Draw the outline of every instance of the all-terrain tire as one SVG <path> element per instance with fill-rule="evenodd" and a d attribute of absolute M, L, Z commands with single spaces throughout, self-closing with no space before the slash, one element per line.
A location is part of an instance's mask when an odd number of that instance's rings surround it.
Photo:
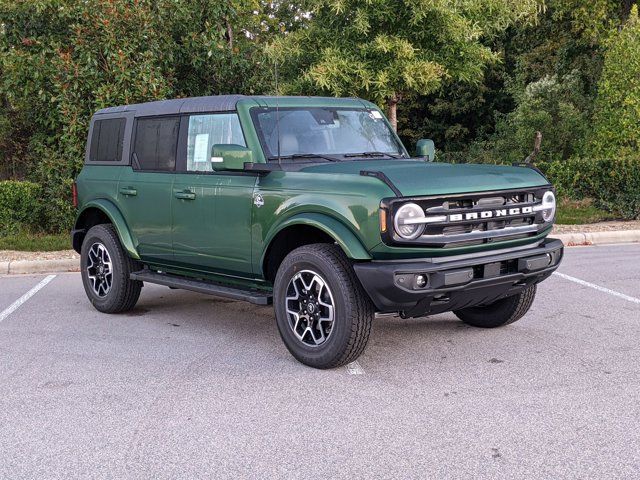
<path fill-rule="evenodd" d="M 338 367 L 350 363 L 359 357 L 364 350 L 368 341 L 375 312 L 374 307 L 355 274 L 351 263 L 338 246 L 333 244 L 312 244 L 297 248 L 287 255 L 278 269 L 274 284 L 274 303 L 277 325 L 281 336 L 290 353 L 302 363 L 315 368 L 325 369 Z M 299 288 L 301 279 L 308 283 L 315 279 L 314 273 L 319 279 L 314 283 L 309 283 L 313 288 L 304 291 L 317 300 L 322 296 L 325 303 L 333 301 L 333 322 L 328 333 L 317 329 L 311 332 L 313 325 L 319 325 L 318 320 L 310 325 L 302 320 L 297 331 L 292 325 L 297 317 L 286 310 L 302 306 L 301 301 L 287 301 Z M 321 344 L 309 345 L 316 341 L 316 335 L 324 338 Z M 299 338 L 300 332 L 304 327 L 307 335 Z M 326 316 L 328 311 L 321 301 L 319 308 L 324 308 Z M 313 289 L 319 292 L 313 297 Z M 327 286 L 330 297 L 326 295 Z"/>
<path fill-rule="evenodd" d="M 121 313 L 132 309 L 138 301 L 143 282 L 130 280 L 130 273 L 141 269 L 140 264 L 129 256 L 121 244 L 115 228 L 110 223 L 93 226 L 86 234 L 81 249 L 81 272 L 84 288 L 88 298 L 97 310 L 104 313 Z M 91 273 L 96 273 L 96 268 L 88 269 L 90 265 L 95 264 L 97 257 L 109 258 L 112 278 L 107 292 L 104 288 L 97 292 L 95 286 L 95 281 L 90 278 Z M 100 244 L 108 254 L 105 256 Z M 97 256 L 95 252 L 100 252 Z"/>
<path fill-rule="evenodd" d="M 488 305 L 472 307 L 454 311 L 453 313 L 466 324 L 476 327 L 485 328 L 494 328 L 510 324 L 518 320 L 528 312 L 534 300 L 537 287 L 535 284 L 528 287 L 519 294 L 502 299 Z"/>

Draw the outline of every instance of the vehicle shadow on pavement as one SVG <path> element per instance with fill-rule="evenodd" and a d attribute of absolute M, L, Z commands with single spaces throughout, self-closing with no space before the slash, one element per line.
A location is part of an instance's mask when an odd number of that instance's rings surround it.
<path fill-rule="evenodd" d="M 294 374 L 311 369 L 297 362 L 283 345 L 277 328 L 272 306 L 261 307 L 243 302 L 151 285 L 145 287 L 137 306 L 131 311 L 122 315 L 104 316 L 115 323 L 100 328 L 113 332 L 115 328 L 126 327 L 127 333 L 140 338 L 162 338 L 171 345 L 196 346 L 211 355 L 207 362 L 232 368 L 236 371 L 249 371 L 258 364 L 269 365 L 283 373 Z M 535 343 L 523 342 L 521 336 L 535 335 L 538 342 L 553 341 L 535 327 L 542 318 L 534 312 L 515 324 L 495 329 L 483 329 L 467 326 L 452 313 L 448 312 L 430 317 L 403 319 L 399 317 L 382 316 L 375 318 L 368 346 L 358 361 L 368 374 L 386 375 L 399 369 L 414 368 L 422 370 L 428 365 L 439 365 L 447 371 L 481 365 L 497 365 L 509 356 L 515 361 L 534 350 Z M 93 308 L 87 303 L 87 314 Z M 157 344 L 158 349 L 166 348 Z"/>
<path fill-rule="evenodd" d="M 246 355 L 247 351 L 266 359 L 271 355 L 283 356 L 303 368 L 308 368 L 296 363 L 283 346 L 278 332 L 272 307 L 260 307 L 243 302 L 206 296 L 184 291 L 165 291 L 154 288 L 154 295 L 143 295 L 138 305 L 125 316 L 144 319 L 145 324 L 155 324 L 158 328 L 175 330 L 177 335 L 185 336 L 200 335 L 202 341 L 212 341 L 222 340 L 228 343 L 228 355 Z M 399 317 L 377 317 L 374 323 L 369 343 L 363 358 L 375 363 L 380 363 L 382 358 L 387 362 L 399 362 L 408 360 L 406 353 L 414 352 L 422 363 L 426 351 L 436 352 L 444 348 L 450 349 L 453 343 L 462 345 L 470 339 L 487 336 L 488 331 L 467 326 L 450 312 L 434 316 L 415 319 L 403 319 Z"/>

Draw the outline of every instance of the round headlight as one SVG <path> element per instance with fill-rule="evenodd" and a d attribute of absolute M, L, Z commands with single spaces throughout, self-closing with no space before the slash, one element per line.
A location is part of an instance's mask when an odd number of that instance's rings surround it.
<path fill-rule="evenodd" d="M 394 227 L 397 234 L 404 239 L 411 240 L 420 236 L 424 229 L 424 223 L 421 222 L 425 218 L 425 214 L 420 206 L 414 203 L 407 203 L 399 208 L 396 213 L 394 219 Z"/>
<path fill-rule="evenodd" d="M 554 218 L 556 210 L 556 199 L 554 193 L 551 191 L 546 191 L 543 196 L 541 205 L 542 209 L 541 213 L 544 221 L 547 222 L 551 221 Z"/>

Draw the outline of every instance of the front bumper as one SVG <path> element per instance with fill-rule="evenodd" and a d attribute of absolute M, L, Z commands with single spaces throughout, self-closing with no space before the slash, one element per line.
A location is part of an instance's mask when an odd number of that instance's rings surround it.
<path fill-rule="evenodd" d="M 520 292 L 529 286 L 541 282 L 556 270 L 562 258 L 564 245 L 560 240 L 547 238 L 531 248 L 513 250 L 486 256 L 467 256 L 453 260 L 444 258 L 409 261 L 375 261 L 355 264 L 354 268 L 357 276 L 379 312 L 385 313 L 398 312 L 405 317 L 419 317 L 493 302 Z M 417 280 L 419 275 L 423 277 L 425 284 Z"/>

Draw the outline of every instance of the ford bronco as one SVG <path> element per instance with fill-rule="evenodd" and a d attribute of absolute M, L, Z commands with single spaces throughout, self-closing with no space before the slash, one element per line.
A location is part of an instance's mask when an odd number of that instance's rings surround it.
<path fill-rule="evenodd" d="M 100 312 L 115 313 L 133 309 L 146 282 L 274 306 L 277 326 L 285 345 L 296 359 L 315 368 L 331 368 L 354 361 L 365 349 L 376 314 L 396 314 L 408 319 L 451 311 L 466 324 L 492 329 L 521 319 L 533 303 L 537 285 L 557 268 L 563 254 L 563 242 L 548 238 L 557 210 L 553 187 L 534 167 L 434 163 L 434 146 L 431 140 L 419 141 L 412 158 L 375 104 L 355 98 L 279 97 L 252 97 L 235 95 L 179 99 L 102 109 L 94 114 L 90 124 L 84 166 L 73 187 L 78 216 L 71 235 L 73 248 L 81 254 L 82 281 L 89 300 Z"/>

